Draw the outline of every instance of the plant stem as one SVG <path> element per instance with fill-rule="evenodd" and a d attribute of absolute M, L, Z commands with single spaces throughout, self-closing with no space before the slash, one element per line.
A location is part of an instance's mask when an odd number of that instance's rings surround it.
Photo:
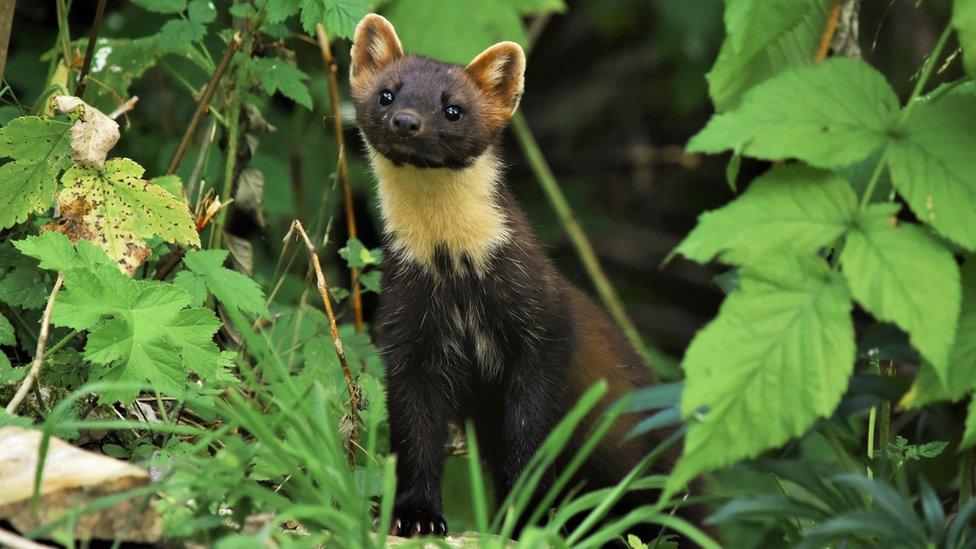
<path fill-rule="evenodd" d="M 814 61 L 818 64 L 823 62 L 826 58 L 830 48 L 831 43 L 835 34 L 838 22 L 841 14 L 842 0 L 835 0 L 828 15 L 825 27 L 821 37 L 820 43 L 814 57 Z"/>
<path fill-rule="evenodd" d="M 899 119 L 899 124 L 904 123 L 907 119 L 917 99 L 922 92 L 952 31 L 951 23 L 946 26 L 929 56 L 927 58 L 923 66 L 922 72 L 903 110 Z"/>
<path fill-rule="evenodd" d="M 30 390 L 32 385 L 39 375 L 44 359 L 45 349 L 50 333 L 50 320 L 56 298 L 63 284 L 63 278 L 59 273 L 49 297 L 42 317 L 41 328 L 38 338 L 34 359 L 29 372 L 21 384 L 16 393 L 5 409 L 6 414 L 13 415 Z"/>
<path fill-rule="evenodd" d="M 536 178 L 543 189 L 573 245 L 588 275 L 607 309 L 633 346 L 658 374 L 668 377 L 678 372 L 674 361 L 663 353 L 646 345 L 627 313 L 619 296 L 603 270 L 591 243 L 583 230 L 568 201 L 559 186 L 524 117 L 520 112 L 516 112 L 512 120 L 512 128 L 523 152 Z"/>
<path fill-rule="evenodd" d="M 329 38 L 323 25 L 316 24 L 316 36 L 320 50 L 327 68 L 327 77 L 338 156 L 337 169 L 342 186 L 347 226 L 348 237 L 352 239 L 357 237 L 357 228 L 345 152 L 345 145 L 340 106 L 339 88 L 337 78 L 338 68 L 331 50 Z M 359 278 L 359 269 L 350 267 L 351 293 L 352 305 L 354 313 L 354 323 L 356 332 L 361 332 L 363 328 L 363 316 L 361 294 Z"/>
<path fill-rule="evenodd" d="M 234 33 L 213 75 L 201 94 L 192 117 L 184 132 L 180 142 L 169 163 L 165 175 L 171 175 L 175 173 L 181 162 L 200 122 L 206 113 L 219 82 L 225 73 L 231 61 L 241 42 L 240 33 Z"/>
<path fill-rule="evenodd" d="M 76 86 L 74 95 L 82 99 L 88 83 L 88 74 L 90 70 L 95 46 L 102 22 L 107 0 L 99 0 L 93 22 L 88 41 L 81 71 Z M 70 59 L 66 59 L 66 64 L 70 64 Z"/>
<path fill-rule="evenodd" d="M 354 467 L 356 460 L 355 448 L 359 447 L 358 436 L 360 404 L 360 392 L 351 373 L 339 334 L 334 312 L 329 294 L 329 288 L 318 257 L 316 249 L 309 238 L 301 222 L 296 219 L 289 230 L 285 237 L 286 241 L 290 239 L 296 231 L 304 242 L 316 277 L 316 286 L 322 300 L 325 309 L 334 346 L 347 386 L 350 398 L 350 406 L 349 415 L 354 424 L 349 431 L 348 446 L 348 458 L 350 467 Z"/>

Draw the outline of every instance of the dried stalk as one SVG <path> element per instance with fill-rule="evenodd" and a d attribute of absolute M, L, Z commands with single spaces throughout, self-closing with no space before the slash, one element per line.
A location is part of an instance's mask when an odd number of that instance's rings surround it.
<path fill-rule="evenodd" d="M 37 543 L 14 533 L 0 528 L 0 547 L 7 547 L 11 549 L 48 549 L 52 546 Z"/>
<path fill-rule="evenodd" d="M 820 43 L 814 57 L 815 63 L 819 64 L 825 60 L 829 51 L 837 26 L 840 17 L 843 0 L 835 0 L 828 15 L 824 30 L 821 37 Z"/>
<path fill-rule="evenodd" d="M 42 318 L 41 329 L 38 338 L 34 361 L 28 374 L 7 406 L 5 410 L 7 414 L 13 415 L 30 390 L 34 382 L 39 376 L 44 359 L 45 348 L 50 334 L 50 321 L 54 303 L 63 283 L 63 277 L 59 274 L 47 302 Z"/>
<path fill-rule="evenodd" d="M 327 74 L 336 143 L 339 152 L 337 165 L 339 178 L 342 186 L 348 234 L 350 238 L 357 238 L 356 222 L 345 152 L 345 145 L 340 108 L 339 89 L 337 77 L 338 68 L 333 55 L 328 36 L 322 24 L 316 24 L 316 36 L 327 70 Z M 363 316 L 361 294 L 359 278 L 359 269 L 350 268 L 352 306 L 354 314 L 354 324 L 357 332 L 361 332 L 363 328 Z"/>
<path fill-rule="evenodd" d="M 106 0 L 99 0 L 90 34 L 82 67 L 76 86 L 74 95 L 82 99 L 88 82 L 88 74 L 90 70 L 96 42 L 104 14 Z M 65 64 L 70 64 L 70 59 L 65 59 Z"/>
<path fill-rule="evenodd" d="M 321 267 L 316 248 L 312 243 L 300 221 L 295 220 L 283 240 L 289 241 L 296 231 L 304 242 L 316 277 L 316 286 L 324 305 L 335 350 L 341 366 L 350 397 L 350 408 L 349 413 L 354 423 L 353 427 L 350 431 L 347 445 L 350 467 L 354 466 L 356 458 L 355 448 L 359 447 L 358 434 L 359 413 L 361 407 L 359 390 L 355 383 L 350 370 L 339 334 L 334 312 L 329 295 L 329 288 Z"/>
<path fill-rule="evenodd" d="M 241 37 L 239 33 L 235 33 L 232 37 L 210 80 L 204 89 L 196 106 L 195 111 L 182 137 L 178 147 L 169 163 L 165 175 L 171 175 L 175 173 L 180 164 L 198 125 L 207 111 L 220 80 L 226 72 L 234 55 L 241 43 Z"/>

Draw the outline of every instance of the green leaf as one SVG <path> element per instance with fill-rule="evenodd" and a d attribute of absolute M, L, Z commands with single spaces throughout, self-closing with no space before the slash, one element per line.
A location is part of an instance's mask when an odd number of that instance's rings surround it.
<path fill-rule="evenodd" d="M 726 263 L 743 264 L 759 260 L 779 250 L 785 250 L 792 254 L 812 254 L 822 247 L 831 243 L 848 230 L 855 217 L 857 199 L 847 182 L 831 172 L 799 165 L 777 167 L 756 179 L 741 196 L 722 208 L 702 214 L 696 227 L 679 245 L 675 251 L 694 261 L 705 263 L 717 255 Z"/>
<path fill-rule="evenodd" d="M 0 166 L 0 202 L 4 205 L 0 210 L 0 229 L 7 228 L 26 220 L 31 213 L 44 210 L 51 206 L 58 172 L 68 153 L 70 124 L 63 122 L 28 116 L 15 119 L 0 130 L 0 156 L 12 157 L 13 161 Z"/>
<path fill-rule="evenodd" d="M 7 356 L 0 351 L 0 387 L 7 384 L 21 381 L 25 377 L 29 370 L 27 367 L 23 367 L 13 368 Z"/>
<path fill-rule="evenodd" d="M 945 373 L 945 384 L 930 364 L 923 363 L 912 387 L 901 401 L 904 406 L 916 408 L 935 401 L 944 400 L 957 401 L 976 388 L 976 256 L 969 255 L 966 259 L 961 270 L 962 289 L 961 310 L 948 361 L 948 368 Z"/>
<path fill-rule="evenodd" d="M 91 167 L 72 167 L 62 177 L 62 183 L 67 187 L 58 194 L 58 201 L 63 206 L 81 200 L 90 206 L 90 212 L 85 214 L 83 220 L 89 231 L 94 233 L 98 244 L 115 260 L 126 258 L 133 253 L 133 246 L 143 245 L 142 240 L 158 235 L 165 240 L 187 246 L 199 246 L 200 240 L 187 206 L 162 188 L 142 179 L 143 168 L 130 159 L 116 158 L 107 161 L 102 169 Z"/>
<path fill-rule="evenodd" d="M 849 234 L 840 258 L 842 269 L 854 296 L 863 307 L 878 319 L 895 323 L 907 333 L 913 345 L 935 368 L 943 380 L 947 378 L 948 356 L 959 317 L 961 291 L 959 271 L 951 253 L 921 227 L 907 223 L 898 223 L 895 217 L 899 206 L 892 204 L 878 204 L 870 207 L 862 213 L 854 229 Z"/>
<path fill-rule="evenodd" d="M 957 32 L 959 42 L 963 50 L 963 56 L 964 66 L 967 72 L 972 76 L 976 75 L 976 1 L 972 0 L 955 0 L 954 5 L 951 23 Z"/>
<path fill-rule="evenodd" d="M 202 40 L 206 35 L 206 28 L 204 24 L 197 21 L 181 19 L 171 19 L 165 23 L 156 36 L 158 48 L 165 53 L 178 53 L 187 51 L 189 45 L 194 42 Z"/>
<path fill-rule="evenodd" d="M 960 444 L 960 449 L 971 448 L 976 442 L 976 400 L 970 400 L 966 419 L 964 432 Z"/>
<path fill-rule="evenodd" d="M 207 287 L 222 304 L 229 307 L 261 316 L 270 316 L 265 297 L 259 285 L 251 278 L 223 266 L 229 253 L 225 250 L 198 250 L 188 252 L 183 260 L 188 269 L 203 280 Z"/>
<path fill-rule="evenodd" d="M 264 9 L 266 14 L 266 22 L 269 24 L 276 24 L 299 12 L 299 0 L 267 0 L 255 3 L 260 7 Z"/>
<path fill-rule="evenodd" d="M 173 283 L 179 286 L 188 292 L 191 296 L 191 305 L 195 307 L 203 306 L 209 294 L 205 278 L 188 270 L 184 270 L 177 273 L 173 279 Z"/>
<path fill-rule="evenodd" d="M 311 35 L 315 35 L 315 26 L 320 23 L 324 25 L 328 32 L 332 35 L 344 38 L 352 38 L 357 24 L 369 11 L 368 3 L 364 0 L 300 0 L 301 12 L 300 20 L 305 31 Z"/>
<path fill-rule="evenodd" d="M 528 42 L 522 19 L 523 15 L 544 11 L 555 2 L 534 0 L 453 0 L 447 3 L 434 0 L 400 0 L 389 7 L 385 14 L 396 28 L 405 48 L 410 52 L 430 56 L 444 61 L 466 64 L 485 49 L 500 41 L 511 40 L 527 48 Z"/>
<path fill-rule="evenodd" d="M 174 51 L 172 44 L 162 48 L 159 35 L 132 39 L 124 38 L 99 38 L 94 51 L 91 72 L 92 76 L 98 79 L 99 85 L 89 86 L 86 96 L 87 102 L 106 113 L 112 112 L 126 98 L 130 97 L 129 86 L 147 70 L 156 64 L 157 60 L 168 52 Z M 87 37 L 72 44 L 84 51 L 88 41 Z M 178 51 L 186 51 L 189 44 L 183 43 Z"/>
<path fill-rule="evenodd" d="M 785 70 L 813 64 L 813 58 L 826 21 L 827 3 L 823 0 L 811 1 L 799 0 L 738 0 L 727 4 L 725 15 L 728 32 L 714 65 L 707 75 L 709 93 L 718 112 L 726 111 L 736 107 L 740 102 L 743 94 L 752 87 Z M 782 16 L 776 15 L 773 21 L 772 7 L 785 9 Z M 762 19 L 752 19 L 752 14 L 759 14 Z"/>
<path fill-rule="evenodd" d="M 287 97 L 295 101 L 308 109 L 312 109 L 312 99 L 304 81 L 308 79 L 308 75 L 292 64 L 277 58 L 263 58 L 255 61 L 255 72 L 260 81 L 261 86 L 265 92 L 272 96 L 277 90 Z"/>
<path fill-rule="evenodd" d="M 0 280 L 0 301 L 14 307 L 29 309 L 38 309 L 43 307 L 46 302 L 48 291 L 39 271 L 31 267 L 16 267 Z"/>
<path fill-rule="evenodd" d="M 361 274 L 359 279 L 365 289 L 375 292 L 380 292 L 380 287 L 382 272 L 378 270 L 373 270 Z"/>
<path fill-rule="evenodd" d="M 850 315 L 852 304 L 844 281 L 818 257 L 801 258 L 778 258 L 760 266 L 740 269 L 740 288 L 726 299 L 717 318 L 696 335 L 686 353 L 682 364 L 687 376 L 681 404 L 682 414 L 689 422 L 683 455 L 668 481 L 669 490 L 678 489 L 702 471 L 714 469 L 756 455 L 805 432 L 817 418 L 831 415 L 846 388 L 855 357 L 854 330 Z"/>
<path fill-rule="evenodd" d="M 134 3 L 144 9 L 158 13 L 173 14 L 182 13 L 186 8 L 186 0 L 133 0 Z"/>
<path fill-rule="evenodd" d="M 797 158 L 818 167 L 842 167 L 863 159 L 886 143 L 889 130 L 898 111 L 897 97 L 882 75 L 864 61 L 835 57 L 817 66 L 801 68 L 782 73 L 751 89 L 736 110 L 713 116 L 705 128 L 691 139 L 688 146 L 690 152 L 714 153 L 740 149 L 744 155 L 769 160 Z"/>
<path fill-rule="evenodd" d="M 372 265 L 379 264 L 382 259 L 382 252 L 378 249 L 371 250 L 365 247 L 359 239 L 355 238 L 350 238 L 347 245 L 339 250 L 339 255 L 346 260 L 348 267 L 353 268 L 362 268 L 368 265 Z"/>
<path fill-rule="evenodd" d="M 197 24 L 209 24 L 216 20 L 217 14 L 216 8 L 211 0 L 190 0 L 187 8 L 188 12 L 188 17 L 191 22 Z"/>
<path fill-rule="evenodd" d="M 969 93 L 954 93 L 950 92 L 932 101 L 921 101 L 915 105 L 900 133 L 900 137 L 893 140 L 889 156 L 889 165 L 893 184 L 919 218 L 929 224 L 949 239 L 970 251 L 976 250 L 976 223 L 973 212 L 976 212 L 976 180 L 972 177 L 976 170 L 976 131 L 976 95 Z"/>
<path fill-rule="evenodd" d="M 13 327 L 7 318 L 0 313 L 0 345 L 15 345 L 16 343 L 15 333 Z"/>
<path fill-rule="evenodd" d="M 818 0 L 729 0 L 726 4 L 724 16 L 728 39 L 736 52 L 741 55 L 753 55 L 778 36 L 796 26 L 810 10 L 820 8 Z"/>

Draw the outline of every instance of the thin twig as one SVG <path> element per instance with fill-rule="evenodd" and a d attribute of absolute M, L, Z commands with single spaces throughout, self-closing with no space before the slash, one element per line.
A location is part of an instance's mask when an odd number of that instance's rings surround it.
<path fill-rule="evenodd" d="M 56 297 L 63 284 L 63 277 L 59 273 L 49 297 L 42 317 L 41 328 L 38 338 L 34 361 L 28 374 L 23 381 L 14 396 L 5 409 L 6 413 L 13 415 L 30 390 L 35 380 L 39 375 L 44 359 L 45 348 L 50 334 L 50 320 Z"/>
<path fill-rule="evenodd" d="M 116 119 L 120 116 L 133 110 L 134 110 L 135 106 L 139 99 L 139 96 L 133 96 L 124 102 L 110 114 L 109 113 L 109 118 Z"/>
<path fill-rule="evenodd" d="M 842 0 L 835 0 L 828 15 L 824 30 L 822 34 L 819 46 L 815 54 L 814 61 L 818 64 L 825 60 L 829 51 L 832 40 L 836 31 L 838 22 L 841 14 Z"/>
<path fill-rule="evenodd" d="M 81 71 L 77 83 L 74 95 L 82 99 L 87 85 L 87 77 L 90 70 L 98 33 L 99 33 L 107 0 L 99 0 L 91 30 Z M 70 64 L 70 60 L 66 59 L 66 64 Z"/>
<path fill-rule="evenodd" d="M 356 222 L 345 152 L 345 143 L 340 108 L 339 89 L 337 77 L 338 70 L 325 29 L 322 24 L 316 24 L 316 35 L 323 59 L 327 68 L 327 76 L 335 134 L 336 144 L 339 152 L 337 165 L 339 176 L 342 186 L 349 239 L 357 237 Z M 351 301 L 354 313 L 354 324 L 357 332 L 361 332 L 363 328 L 363 316 L 361 294 L 359 278 L 359 269 L 350 267 L 351 287 Z"/>
<path fill-rule="evenodd" d="M 0 547 L 7 547 L 11 549 L 50 549 L 51 546 L 39 544 L 28 539 L 6 530 L 0 528 Z"/>
<path fill-rule="evenodd" d="M 285 237 L 286 241 L 292 238 L 294 232 L 298 233 L 305 243 L 316 278 L 316 286 L 324 305 L 335 350 L 341 366 L 350 397 L 350 415 L 354 424 L 349 434 L 348 447 L 348 458 L 351 467 L 355 464 L 355 448 L 359 447 L 358 438 L 358 429 L 360 406 L 359 390 L 355 383 L 350 370 L 339 334 L 332 305 L 329 296 L 329 288 L 322 270 L 315 246 L 313 245 L 300 221 L 295 220 Z"/>
<path fill-rule="evenodd" d="M 197 104 L 195 111 L 182 137 L 178 147 L 169 163 L 165 175 L 171 175 L 175 173 L 186 151 L 199 123 L 207 111 L 211 100 L 217 88 L 219 82 L 225 73 L 231 61 L 241 42 L 241 37 L 239 33 L 235 33 L 232 37 L 210 80 L 204 89 Z"/>

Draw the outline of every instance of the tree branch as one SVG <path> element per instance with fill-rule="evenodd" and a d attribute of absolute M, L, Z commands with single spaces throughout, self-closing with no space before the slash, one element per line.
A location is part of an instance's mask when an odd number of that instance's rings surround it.
<path fill-rule="evenodd" d="M 7 57 L 9 42 L 16 4 L 16 0 L 0 0 L 0 78 L 3 77 Z"/>
<path fill-rule="evenodd" d="M 329 288 L 321 267 L 317 252 L 300 221 L 295 220 L 283 240 L 288 241 L 296 231 L 304 242 L 314 271 L 317 282 L 316 286 L 324 305 L 335 350 L 341 366 L 350 397 L 350 407 L 349 414 L 353 423 L 349 433 L 347 448 L 350 467 L 354 466 L 356 458 L 355 448 L 359 447 L 358 438 L 359 414 L 361 406 L 359 389 L 352 376 L 339 334 L 334 312 L 329 295 Z"/>
<path fill-rule="evenodd" d="M 345 145 L 340 108 L 339 89 L 337 78 L 338 68 L 331 50 L 328 36 L 322 24 L 316 24 L 316 37 L 326 66 L 336 144 L 339 152 L 337 165 L 339 177 L 341 182 L 347 223 L 347 230 L 349 238 L 357 238 L 356 222 L 345 152 Z M 350 272 L 352 305 L 354 313 L 354 324 L 357 332 L 361 332 L 363 328 L 363 316 L 361 294 L 359 278 L 359 270 L 351 267 Z"/>
<path fill-rule="evenodd" d="M 815 63 L 819 64 L 825 60 L 829 51 L 837 26 L 841 14 L 842 0 L 835 0 L 828 14 L 824 30 L 821 37 L 820 43 L 814 57 Z"/>

